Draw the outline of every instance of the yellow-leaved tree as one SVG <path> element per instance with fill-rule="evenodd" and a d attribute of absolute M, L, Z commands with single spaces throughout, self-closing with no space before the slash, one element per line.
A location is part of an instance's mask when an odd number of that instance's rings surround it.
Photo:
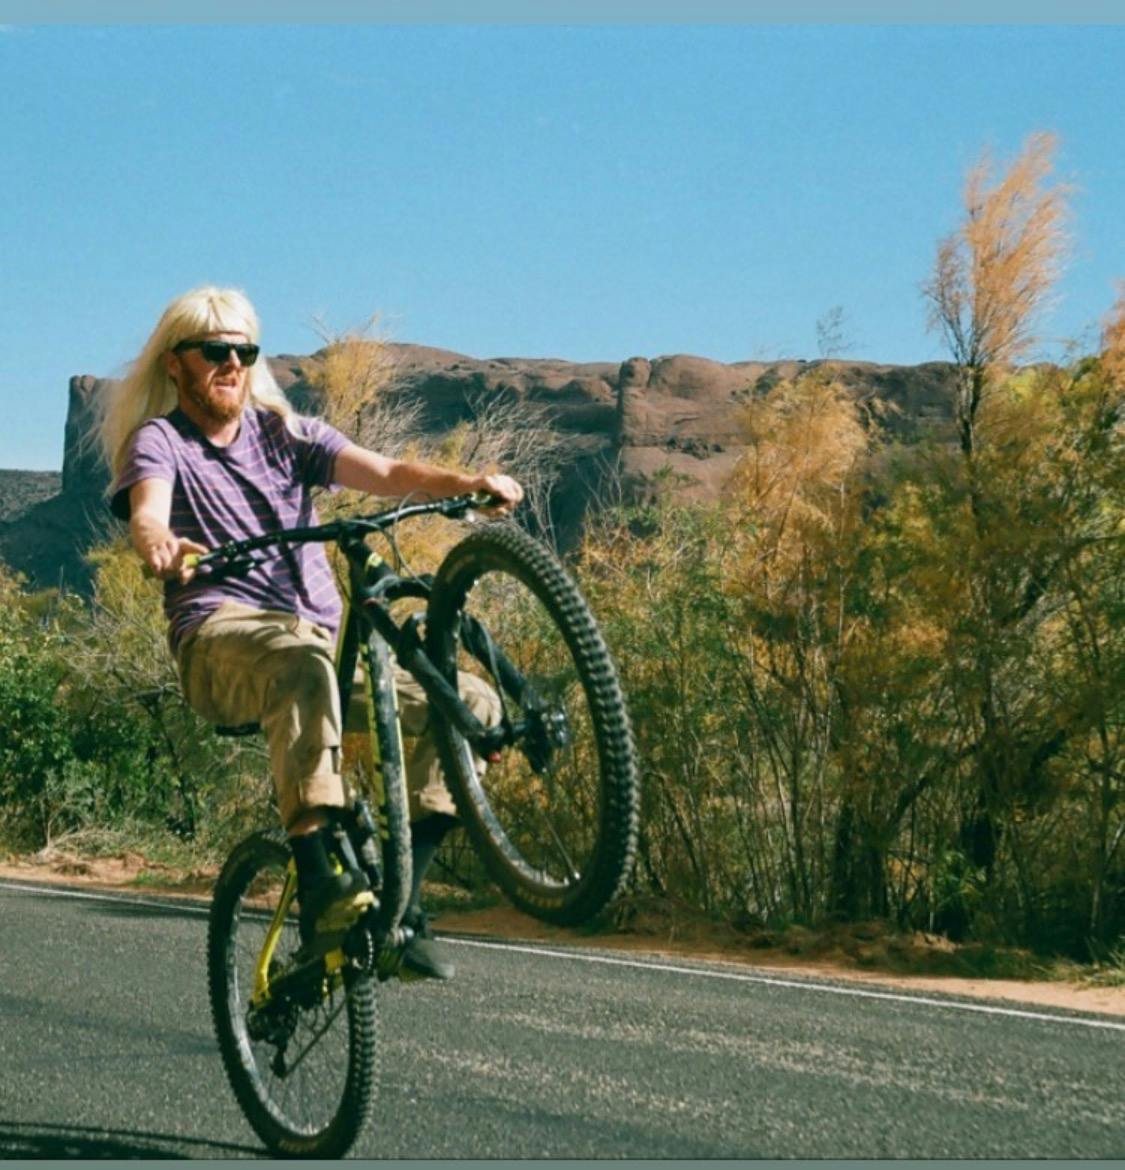
<path fill-rule="evenodd" d="M 1088 783 L 1075 755 L 1088 740 L 1095 710 L 1089 686 L 1059 688 L 1057 680 L 1090 670 L 1079 666 L 1075 592 L 1094 563 L 1114 555 L 1106 541 L 1120 513 L 1120 461 L 1110 439 L 1121 395 L 1115 373 L 1121 326 L 1116 316 L 1107 328 L 1104 356 L 1068 364 L 1017 365 L 1033 356 L 1039 315 L 1049 302 L 1065 249 L 1066 187 L 1051 181 L 1054 136 L 1035 133 L 1009 168 L 997 177 L 987 157 L 967 177 L 962 227 L 938 246 L 933 275 L 925 286 L 933 324 L 947 339 L 956 374 L 955 422 L 960 461 L 937 458 L 924 465 L 932 479 L 915 487 L 930 506 L 931 555 L 944 569 L 945 678 L 957 710 L 959 826 L 947 852 L 963 877 L 938 914 L 938 924 L 956 935 L 967 933 L 976 918 L 1031 938 L 1057 930 L 1053 907 L 1067 865 L 1050 846 L 1062 832 L 1076 841 L 1073 794 Z M 1056 858 L 1053 875 L 1043 861 Z"/>

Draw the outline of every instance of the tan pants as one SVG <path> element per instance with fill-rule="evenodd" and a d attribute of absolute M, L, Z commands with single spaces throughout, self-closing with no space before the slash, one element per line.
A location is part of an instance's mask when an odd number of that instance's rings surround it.
<path fill-rule="evenodd" d="M 255 609 L 235 602 L 225 602 L 182 642 L 176 657 L 183 691 L 190 706 L 207 721 L 224 726 L 258 722 L 266 735 L 282 823 L 287 827 L 310 808 L 343 806 L 346 798 L 341 768 L 342 721 L 335 675 L 335 643 L 328 631 L 296 615 Z M 395 667 L 395 680 L 402 734 L 415 740 L 412 751 L 407 745 L 406 771 L 412 820 L 437 811 L 455 816 L 455 806 L 445 785 L 428 722 L 428 705 L 421 687 L 409 674 Z M 496 693 L 478 678 L 461 673 L 458 687 L 469 709 L 487 726 L 498 722 L 501 708 Z M 359 685 L 354 688 L 345 726 L 348 732 L 366 729 L 366 708 Z"/>

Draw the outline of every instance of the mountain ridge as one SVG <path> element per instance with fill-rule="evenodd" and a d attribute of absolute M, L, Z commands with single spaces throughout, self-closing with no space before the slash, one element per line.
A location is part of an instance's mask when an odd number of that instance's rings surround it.
<path fill-rule="evenodd" d="M 861 401 L 879 398 L 896 407 L 884 425 L 902 438 L 949 427 L 953 397 L 953 366 L 938 362 L 901 366 L 838 359 L 722 362 L 686 353 L 581 364 L 555 358 L 481 358 L 412 343 L 385 343 L 390 368 L 387 392 L 417 404 L 421 434 L 436 439 L 472 417 L 477 405 L 497 399 L 524 400 L 540 408 L 565 443 L 566 456 L 552 500 L 552 516 L 562 544 L 576 540 L 588 509 L 607 494 L 636 502 L 671 474 L 684 498 L 713 498 L 744 449 L 739 415 L 743 404 L 783 380 L 824 365 Z M 0 471 L 0 559 L 26 576 L 31 587 L 61 585 L 88 593 L 92 575 L 83 555 L 90 546 L 114 530 L 103 497 L 109 474 L 95 448 L 82 440 L 93 422 L 95 402 L 113 383 L 89 374 L 70 378 L 62 473 Z M 280 354 L 267 358 L 276 380 L 299 411 L 317 413 L 319 395 L 306 373 L 323 355 Z M 46 494 L 55 483 L 41 477 L 58 476 L 56 492 Z"/>

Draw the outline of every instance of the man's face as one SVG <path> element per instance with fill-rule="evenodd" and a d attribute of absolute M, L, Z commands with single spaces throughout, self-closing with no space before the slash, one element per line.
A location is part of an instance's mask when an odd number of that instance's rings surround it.
<path fill-rule="evenodd" d="M 242 365 L 235 350 L 228 350 L 225 360 L 218 364 L 211 363 L 198 348 L 188 348 L 167 355 L 168 370 L 178 389 L 182 404 L 185 399 L 193 405 L 209 420 L 217 424 L 229 423 L 240 416 L 247 401 L 249 368 Z M 211 340 L 236 344 L 249 341 L 244 333 L 221 331 L 205 334 L 191 340 Z"/>

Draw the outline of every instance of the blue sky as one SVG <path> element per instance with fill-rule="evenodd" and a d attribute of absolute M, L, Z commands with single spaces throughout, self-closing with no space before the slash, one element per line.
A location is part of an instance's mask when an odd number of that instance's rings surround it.
<path fill-rule="evenodd" d="M 1125 276 L 1125 26 L 726 25 L 348 25 L 0 26 L 0 400 L 7 422 L 0 437 L 0 468 L 60 468 L 68 377 L 121 373 L 172 296 L 204 281 L 242 286 L 260 308 L 267 352 L 312 352 L 315 316 L 342 330 L 378 313 L 386 336 L 478 355 L 610 360 L 684 352 L 726 361 L 817 356 L 816 320 L 842 305 L 849 357 L 907 364 L 942 357 L 940 337 L 927 333 L 921 293 L 938 238 L 956 226 L 963 175 L 985 145 L 1009 159 L 1035 129 L 1059 133 L 1058 173 L 1074 183 L 1074 252 L 1044 333 L 1054 342 L 1095 330 Z"/>

